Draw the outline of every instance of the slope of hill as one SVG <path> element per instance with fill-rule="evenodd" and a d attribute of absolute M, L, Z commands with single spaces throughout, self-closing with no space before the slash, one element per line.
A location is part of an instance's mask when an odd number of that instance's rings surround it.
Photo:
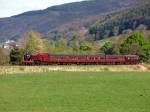
<path fill-rule="evenodd" d="M 129 7 L 136 4 L 139 0 L 94 0 L 89 0 L 91 1 L 86 1 L 73 3 L 56 6 L 51 7 L 44 10 L 34 11 L 28 12 L 15 16 L 8 18 L 0 18 L 0 38 L 1 40 L 12 39 L 16 39 L 20 37 L 23 33 L 30 29 L 32 29 L 40 33 L 41 33 L 44 37 L 46 33 L 52 29 L 56 28 L 64 24 L 71 23 L 69 22 L 77 21 L 81 19 L 85 19 L 89 17 L 89 16 L 102 15 L 105 13 L 108 13 L 112 11 L 120 10 L 124 8 Z"/>
<path fill-rule="evenodd" d="M 109 37 L 116 36 L 121 34 L 125 32 L 129 32 L 133 30 L 139 29 L 144 30 L 146 30 L 150 28 L 150 1 L 146 1 L 148 2 L 143 2 L 143 4 L 138 5 L 134 7 L 121 11 L 113 13 L 109 15 L 108 15 L 102 20 L 97 21 L 95 24 L 91 25 L 89 32 L 94 35 L 96 41 L 97 39 L 100 40 Z"/>

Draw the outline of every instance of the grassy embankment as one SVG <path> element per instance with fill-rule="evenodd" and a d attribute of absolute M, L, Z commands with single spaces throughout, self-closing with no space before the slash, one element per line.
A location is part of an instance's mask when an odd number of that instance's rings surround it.
<path fill-rule="evenodd" d="M 3 75 L 0 76 L 0 112 L 150 112 L 150 77 L 149 73 L 143 72 L 139 73 L 135 72 L 123 72 L 117 73 L 113 72 L 96 72 L 98 73 L 92 72 L 89 73 L 85 72 L 49 72 L 51 73 L 33 74 L 27 74 L 7 75 L 9 76 Z"/>
<path fill-rule="evenodd" d="M 150 65 L 142 64 L 138 65 L 78 65 L 80 66 L 74 65 L 59 65 L 43 66 L 0 66 L 0 74 L 8 74 L 25 73 L 39 73 L 55 71 L 64 71 L 81 72 L 99 72 L 104 71 L 121 72 L 150 72 Z"/>

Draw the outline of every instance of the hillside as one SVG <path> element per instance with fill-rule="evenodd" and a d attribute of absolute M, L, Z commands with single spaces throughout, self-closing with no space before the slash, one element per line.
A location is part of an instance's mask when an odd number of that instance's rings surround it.
<path fill-rule="evenodd" d="M 147 31 L 150 27 L 150 2 L 148 1 L 144 3 L 131 8 L 129 8 L 125 10 L 116 12 L 108 15 L 102 20 L 98 20 L 97 22 L 90 26 L 89 33 L 92 34 L 96 41 L 97 40 L 101 40 L 108 37 L 117 36 L 121 34 L 130 32 L 135 30 L 144 31 L 143 33 L 148 33 Z"/>
<path fill-rule="evenodd" d="M 0 40 L 2 41 L 8 39 L 17 39 L 25 32 L 30 29 L 32 29 L 38 32 L 43 36 L 45 36 L 49 31 L 65 24 L 78 21 L 82 19 L 86 20 L 87 19 L 90 17 L 93 17 L 97 15 L 101 16 L 102 15 L 107 13 L 111 13 L 112 11 L 116 11 L 121 10 L 124 8 L 126 8 L 135 5 L 139 0 L 94 0 L 89 0 L 91 1 L 86 1 L 73 3 L 65 4 L 63 5 L 50 7 L 44 10 L 34 11 L 26 12 L 22 14 L 18 15 L 8 18 L 0 18 Z M 93 21 L 94 23 L 97 19 Z"/>

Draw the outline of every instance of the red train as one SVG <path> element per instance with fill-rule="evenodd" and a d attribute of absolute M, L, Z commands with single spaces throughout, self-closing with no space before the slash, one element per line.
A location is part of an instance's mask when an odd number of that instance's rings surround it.
<path fill-rule="evenodd" d="M 34 53 L 30 54 L 25 54 L 24 56 L 24 60 L 22 60 L 22 64 L 29 65 L 40 65 L 57 64 L 81 64 L 85 65 L 92 64 L 94 65 L 99 64 L 105 64 L 103 65 L 108 64 L 138 64 L 139 62 L 139 57 L 135 55 L 66 55 L 60 54 L 62 55 L 55 54 L 39 53 Z"/>

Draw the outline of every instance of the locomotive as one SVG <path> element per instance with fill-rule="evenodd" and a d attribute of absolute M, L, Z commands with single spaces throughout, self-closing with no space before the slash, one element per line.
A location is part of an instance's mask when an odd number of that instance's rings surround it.
<path fill-rule="evenodd" d="M 27 65 L 48 65 L 53 64 L 62 65 L 66 64 L 65 65 L 75 64 L 80 65 L 94 65 L 103 64 L 101 65 L 109 64 L 113 65 L 118 64 L 138 64 L 139 62 L 139 57 L 136 55 L 82 55 L 66 54 L 56 54 L 40 53 L 34 53 L 28 54 L 28 53 L 24 55 L 24 59 L 20 62 L 22 62 L 22 64 Z"/>

